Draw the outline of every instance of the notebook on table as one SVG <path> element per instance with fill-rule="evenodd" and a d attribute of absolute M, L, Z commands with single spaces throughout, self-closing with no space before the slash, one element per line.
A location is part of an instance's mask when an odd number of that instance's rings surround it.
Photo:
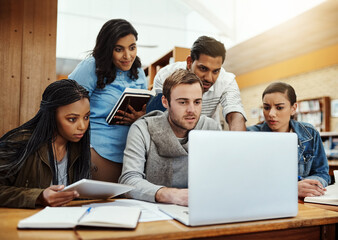
<path fill-rule="evenodd" d="M 298 178 L 297 141 L 297 135 L 293 133 L 249 132 L 209 131 L 194 130 L 189 133 L 189 168 L 188 172 L 189 198 L 189 208 L 175 205 L 159 205 L 160 210 L 187 225 L 193 226 L 226 223 L 268 219 L 290 217 L 296 216 L 298 211 Z"/>
<path fill-rule="evenodd" d="M 74 228 L 78 226 L 100 227 L 113 228 L 136 228 L 141 212 L 140 208 L 119 206 L 101 206 L 99 207 L 46 207 L 35 214 L 19 221 L 17 227 L 20 229 L 61 229 Z"/>
<path fill-rule="evenodd" d="M 324 195 L 320 196 L 306 197 L 304 198 L 304 202 L 315 203 L 321 204 L 334 205 L 338 206 L 338 170 L 334 170 L 333 173 L 334 173 L 334 177 L 335 183 L 326 187 L 326 191 L 325 191 Z"/>

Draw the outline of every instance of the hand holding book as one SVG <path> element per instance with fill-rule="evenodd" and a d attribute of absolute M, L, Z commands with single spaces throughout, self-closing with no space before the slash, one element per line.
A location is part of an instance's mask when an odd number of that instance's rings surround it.
<path fill-rule="evenodd" d="M 155 90 L 150 91 L 145 89 L 138 89 L 126 88 L 117 102 L 107 117 L 106 122 L 111 125 L 113 124 L 126 125 L 130 125 L 141 116 L 145 114 L 146 110 L 146 105 L 149 100 L 155 95 Z"/>
<path fill-rule="evenodd" d="M 116 120 L 115 124 L 122 125 L 130 125 L 146 113 L 146 104 L 144 104 L 141 111 L 136 111 L 131 105 L 127 105 L 127 107 L 128 107 L 126 111 L 120 110 L 119 109 L 114 117 L 115 121 Z M 130 111 L 127 111 L 128 110 Z"/>

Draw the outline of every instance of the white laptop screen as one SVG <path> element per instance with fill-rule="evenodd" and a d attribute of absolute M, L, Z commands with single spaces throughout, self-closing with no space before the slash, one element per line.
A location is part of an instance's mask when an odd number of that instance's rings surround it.
<path fill-rule="evenodd" d="M 261 219 L 287 217 L 296 215 L 298 210 L 297 169 L 297 135 L 293 133 L 251 132 L 206 131 L 194 130 L 189 133 L 189 217 L 190 225 L 197 225 L 255 220 Z"/>

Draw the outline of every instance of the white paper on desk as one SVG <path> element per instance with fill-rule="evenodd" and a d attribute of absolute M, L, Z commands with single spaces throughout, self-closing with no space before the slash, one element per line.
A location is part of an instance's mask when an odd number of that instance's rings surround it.
<path fill-rule="evenodd" d="M 320 196 L 310 197 L 306 197 L 304 198 L 304 202 L 318 203 L 332 205 L 338 205 L 338 183 L 332 185 L 330 185 L 326 187 L 326 190 L 324 195 Z"/>
<path fill-rule="evenodd" d="M 157 204 L 138 200 L 130 199 L 118 199 L 113 202 L 101 203 L 95 203 L 87 205 L 86 206 L 94 207 L 111 205 L 115 206 L 136 207 L 140 208 L 141 212 L 141 215 L 139 219 L 139 222 L 149 222 L 154 221 L 169 220 L 173 219 L 171 217 L 159 210 Z"/>

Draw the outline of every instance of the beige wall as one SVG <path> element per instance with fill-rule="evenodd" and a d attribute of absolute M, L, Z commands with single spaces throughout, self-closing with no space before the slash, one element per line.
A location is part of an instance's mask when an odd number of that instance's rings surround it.
<path fill-rule="evenodd" d="M 293 76 L 276 80 L 274 81 L 282 81 L 292 85 L 295 89 L 297 96 L 297 100 L 320 97 L 325 96 L 329 96 L 331 100 L 338 99 L 338 65 L 333 65 L 335 66 L 327 67 L 322 69 Z M 242 100 L 246 114 L 248 119 L 247 126 L 250 126 L 257 123 L 259 119 L 251 117 L 251 109 L 262 107 L 261 96 L 262 93 L 266 87 L 270 82 L 259 84 L 251 87 L 241 88 L 241 94 Z M 331 124 L 331 131 L 338 131 L 338 118 L 331 117 L 330 126 Z"/>

